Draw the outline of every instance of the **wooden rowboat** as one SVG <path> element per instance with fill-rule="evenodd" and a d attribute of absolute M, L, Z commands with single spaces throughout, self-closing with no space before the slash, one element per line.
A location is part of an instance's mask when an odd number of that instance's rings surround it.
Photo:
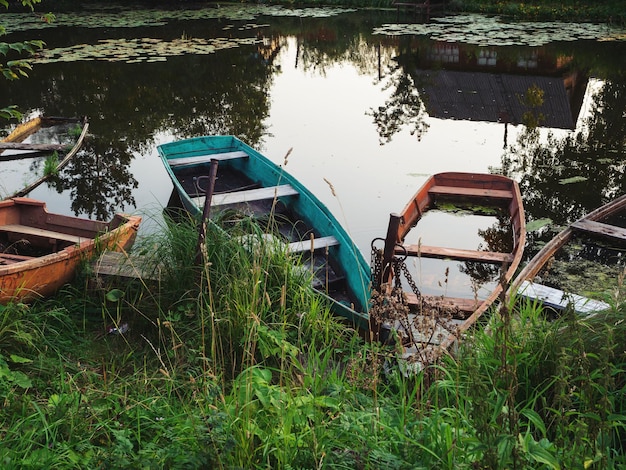
<path fill-rule="evenodd" d="M 565 292 L 557 286 L 544 285 L 539 278 L 542 271 L 546 271 L 555 258 L 559 257 L 559 251 L 578 237 L 585 243 L 600 239 L 604 239 L 616 242 L 623 247 L 626 242 L 626 228 L 611 224 L 611 218 L 622 214 L 626 211 L 626 194 L 600 207 L 594 210 L 570 225 L 549 241 L 521 270 L 511 285 L 510 294 L 517 294 L 532 301 L 538 301 L 551 308 L 558 311 L 571 307 L 580 314 L 590 314 L 607 309 L 611 306 L 605 302 L 592 299 L 574 292 Z M 571 255 L 567 255 L 568 261 Z"/>
<path fill-rule="evenodd" d="M 405 358 L 424 364 L 432 361 L 456 342 L 464 332 L 474 325 L 502 293 L 512 278 L 522 258 L 526 235 L 524 211 L 518 185 L 514 180 L 500 175 L 467 173 L 440 173 L 430 177 L 412 198 L 400 214 L 391 214 L 383 249 L 379 251 L 378 267 L 374 269 L 373 284 L 378 296 L 382 296 L 384 305 L 397 305 L 395 317 L 377 317 L 375 294 L 371 315 L 374 328 L 386 327 L 397 331 L 404 346 Z M 486 273 L 484 293 L 473 292 L 469 288 L 465 297 L 451 295 L 453 288 L 448 280 L 456 266 L 464 274 Z M 449 231 L 456 237 L 455 243 L 426 244 L 421 237 L 429 237 L 427 232 L 416 239 L 414 233 L 430 216 L 436 225 L 438 220 L 445 220 L 444 226 L 434 225 L 439 234 Z M 465 204 L 474 214 L 467 216 L 494 225 L 478 231 L 479 237 L 470 234 L 462 224 L 462 217 L 445 214 L 450 205 Z M 440 279 L 432 286 L 426 285 L 431 274 L 411 271 L 408 266 L 412 260 L 420 267 L 428 259 L 446 260 L 445 279 Z M 487 208 L 497 209 L 496 215 L 483 216 Z M 453 228 L 458 221 L 462 228 Z M 438 219 L 443 215 L 451 219 Z M 429 288 L 432 294 L 424 293 Z"/>
<path fill-rule="evenodd" d="M 295 254 L 307 265 L 314 266 L 313 288 L 330 300 L 333 312 L 345 318 L 360 329 L 367 331 L 370 272 L 369 265 L 346 232 L 330 211 L 305 187 L 286 171 L 234 136 L 204 136 L 169 143 L 158 146 L 158 151 L 185 209 L 194 215 L 200 215 L 206 210 L 205 203 L 209 200 L 211 209 L 218 210 L 233 209 L 243 211 L 257 221 L 265 233 L 278 238 L 286 245 L 286 250 Z M 201 186 L 203 180 L 211 180 L 211 166 L 218 169 L 213 190 L 205 193 Z"/>
<path fill-rule="evenodd" d="M 142 217 L 116 214 L 110 222 L 96 221 L 51 213 L 47 211 L 45 203 L 28 198 L 13 198 L 0 202 L 0 305 L 13 301 L 26 301 L 51 295 L 63 285 L 71 280 L 79 263 L 103 250 L 125 250 L 132 246 Z"/>
<path fill-rule="evenodd" d="M 0 156 L 0 161 L 8 161 L 41 156 L 44 153 L 58 152 L 63 154 L 53 171 L 42 175 L 24 187 L 12 193 L 6 199 L 25 196 L 35 189 L 66 166 L 81 148 L 88 132 L 89 124 L 85 118 L 71 118 L 38 116 L 18 125 L 7 137 L 0 141 L 0 155 L 6 150 L 26 150 L 30 153 L 20 153 Z M 71 145 L 55 143 L 29 143 L 23 142 L 41 130 L 54 126 L 65 125 L 75 123 L 81 126 L 81 132 Z"/>

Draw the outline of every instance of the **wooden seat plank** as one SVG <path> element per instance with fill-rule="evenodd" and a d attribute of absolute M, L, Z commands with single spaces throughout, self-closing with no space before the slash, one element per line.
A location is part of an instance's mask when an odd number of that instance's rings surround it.
<path fill-rule="evenodd" d="M 207 163 L 214 159 L 220 161 L 242 158 L 248 158 L 249 156 L 245 151 L 235 151 L 233 152 L 227 152 L 212 154 L 168 159 L 168 163 L 170 167 L 174 167 L 197 164 L 207 162 Z"/>
<path fill-rule="evenodd" d="M 588 233 L 616 239 L 622 241 L 626 241 L 626 229 L 619 227 L 599 222 L 583 219 L 582 219 L 575 222 L 571 225 L 574 229 Z"/>
<path fill-rule="evenodd" d="M 512 191 L 506 190 L 499 190 L 480 188 L 473 188 L 450 186 L 445 186 L 435 185 L 429 189 L 428 193 L 433 195 L 454 196 L 460 196 L 480 198 L 487 198 L 501 200 L 510 200 L 514 197 Z"/>
<path fill-rule="evenodd" d="M 293 253 L 300 252 L 311 251 L 332 246 L 338 245 L 339 243 L 337 239 L 333 236 L 329 236 L 325 237 L 314 238 L 313 240 L 304 240 L 290 243 L 288 247 L 288 251 Z"/>
<path fill-rule="evenodd" d="M 35 257 L 20 255 L 4 253 L 0 253 L 0 265 L 5 265 L 12 264 L 29 260 L 34 258 Z"/>
<path fill-rule="evenodd" d="M 28 236 L 34 236 L 65 241 L 78 244 L 82 241 L 88 240 L 88 237 L 82 237 L 60 232 L 52 231 L 44 229 L 22 225 L 15 224 L 6 225 L 0 226 L 0 232 L 5 232 L 13 234 Z"/>
<path fill-rule="evenodd" d="M 413 244 L 403 246 L 409 256 L 429 258 L 446 259 L 452 259 L 462 261 L 473 261 L 497 264 L 506 263 L 512 263 L 514 256 L 510 253 L 505 253 L 451 248 Z M 395 255 L 403 255 L 405 252 L 401 247 L 395 247 Z"/>
<path fill-rule="evenodd" d="M 256 189 L 214 194 L 211 202 L 211 206 L 217 206 L 242 203 L 289 196 L 294 196 L 299 194 L 297 190 L 290 185 L 283 185 Z M 204 207 L 205 196 L 192 198 L 199 207 Z"/>

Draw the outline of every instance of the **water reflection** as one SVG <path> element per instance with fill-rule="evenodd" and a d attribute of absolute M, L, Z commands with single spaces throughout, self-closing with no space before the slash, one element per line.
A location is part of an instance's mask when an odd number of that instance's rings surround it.
<path fill-rule="evenodd" d="M 107 142 L 100 139 L 91 139 L 86 142 L 82 150 L 79 158 L 73 159 L 61 178 L 55 179 L 53 186 L 59 192 L 66 190 L 70 191 L 72 201 L 71 208 L 74 213 L 81 213 L 88 214 L 104 221 L 120 207 L 135 206 L 135 201 L 132 190 L 137 188 L 137 181 L 129 171 L 129 164 L 133 157 L 128 147 L 121 142 Z M 92 197 L 95 193 L 100 197 Z"/>
<path fill-rule="evenodd" d="M 22 110 L 43 109 L 49 115 L 85 115 L 90 117 L 92 134 L 83 153 L 53 182 L 53 190 L 69 194 L 73 213 L 106 218 L 115 210 L 146 206 L 145 187 L 163 180 L 154 149 L 159 141 L 205 134 L 236 134 L 254 147 L 269 146 L 269 154 L 281 159 L 289 147 L 295 148 L 289 170 L 309 186 L 311 178 L 330 177 L 339 193 L 350 199 L 342 207 L 366 232 L 358 244 L 365 247 L 384 230 L 388 212 L 401 205 L 419 184 L 419 175 L 448 170 L 484 171 L 493 165 L 519 180 L 530 219 L 549 218 L 557 224 L 564 224 L 626 189 L 623 171 L 625 136 L 626 78 L 617 59 L 626 53 L 624 43 L 552 42 L 542 46 L 481 46 L 430 39 L 427 35 L 394 37 L 375 34 L 373 30 L 391 18 L 372 12 L 353 12 L 322 18 L 268 17 L 171 21 L 157 28 L 129 27 L 123 29 L 72 26 L 11 35 L 10 40 L 41 38 L 53 49 L 80 44 L 95 48 L 103 38 L 160 38 L 171 42 L 183 38 L 235 38 L 255 40 L 205 54 L 180 54 L 159 62 L 124 63 L 82 58 L 70 62 L 37 64 L 28 80 L 4 83 L 0 90 L 0 102 L 17 104 Z M 357 103 L 344 99 L 352 90 L 337 90 L 313 97 L 313 82 L 342 67 L 365 79 L 369 87 Z M 460 122 L 486 123 L 467 132 L 485 133 L 472 141 L 456 134 Z M 587 83 L 600 83 L 598 95 L 588 109 L 581 106 Z M 324 198 L 323 189 L 311 187 L 336 212 L 338 207 Z M 132 171 L 133 163 L 142 158 L 141 174 Z M 498 145 L 492 149 L 482 142 L 493 140 L 494 128 Z M 481 154 L 490 154 L 476 163 L 467 159 Z M 363 82 L 351 77 L 351 87 L 361 87 Z M 339 176 L 349 176 L 343 188 Z M 161 201 L 165 207 L 170 187 Z"/>
<path fill-rule="evenodd" d="M 626 186 L 624 171 L 624 158 L 626 154 L 626 120 L 623 113 L 626 108 L 626 79 L 618 77 L 601 83 L 592 103 L 589 115 L 584 121 L 584 126 L 576 131 L 563 136 L 549 135 L 545 142 L 539 139 L 536 129 L 529 128 L 510 149 L 506 161 L 509 171 L 519 174 L 526 208 L 536 218 L 550 218 L 558 224 L 564 225 L 577 219 L 593 209 L 624 193 Z"/>
<path fill-rule="evenodd" d="M 465 44 L 422 40 L 405 40 L 398 59 L 415 83 L 425 104 L 428 115 L 435 118 L 493 122 L 501 122 L 505 124 L 529 124 L 549 128 L 574 129 L 588 80 L 587 73 L 574 67 L 573 57 L 548 47 L 483 47 Z"/>

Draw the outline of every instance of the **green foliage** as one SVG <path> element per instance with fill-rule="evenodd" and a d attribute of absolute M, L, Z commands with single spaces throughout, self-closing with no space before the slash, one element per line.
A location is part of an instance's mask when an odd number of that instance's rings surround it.
<path fill-rule="evenodd" d="M 22 6 L 30 8 L 32 10 L 36 4 L 40 3 L 42 1 L 40 0 L 19 0 L 22 5 Z M 9 4 L 8 0 L 0 0 L 0 6 L 4 6 L 5 8 L 9 8 Z"/>
<path fill-rule="evenodd" d="M 0 390 L 5 407 L 0 410 L 3 440 L 0 457 L 6 468 L 52 467 L 65 468 L 260 468 L 522 469 L 616 468 L 624 463 L 623 437 L 626 430 L 625 359 L 626 344 L 622 284 L 615 293 L 612 311 L 583 320 L 570 313 L 558 321 L 549 321 L 538 305 L 512 302 L 493 314 L 492 322 L 468 334 L 456 355 L 416 375 L 406 375 L 398 365 L 395 351 L 384 345 L 368 343 L 336 320 L 308 286 L 309 279 L 281 246 L 261 234 L 252 222 L 225 214 L 219 222 L 227 231 L 208 223 L 202 265 L 196 265 L 197 223 L 184 217 L 137 242 L 136 249 L 161 270 L 159 278 L 109 284 L 104 279 L 96 285 L 87 277 L 53 299 L 30 306 L 12 304 L 0 310 Z M 141 271 L 152 272 L 147 261 Z"/>
<path fill-rule="evenodd" d="M 624 24 L 626 20 L 626 6 L 619 0 L 604 0 L 583 2 L 576 0 L 557 1 L 553 0 L 533 0 L 522 2 L 515 0 L 452 0 L 451 8 L 463 11 L 469 11 L 490 14 L 502 14 L 518 19 L 557 20 L 577 21 L 581 20 L 590 21 L 604 21 Z"/>
<path fill-rule="evenodd" d="M 55 150 L 51 155 L 47 157 L 44 163 L 44 176 L 54 176 L 58 175 L 58 169 L 59 161 L 58 154 Z"/>
<path fill-rule="evenodd" d="M 15 105 L 12 105 L 4 108 L 0 108 L 0 118 L 3 119 L 21 119 L 22 115 L 22 113 L 20 113 Z"/>
<path fill-rule="evenodd" d="M 32 70 L 31 64 L 25 59 L 17 59 L 13 60 L 9 60 L 4 64 L 0 64 L 0 70 L 6 80 L 13 80 L 21 78 L 28 77 L 28 71 Z M 11 51 L 23 54 L 34 54 L 37 50 L 42 49 L 44 45 L 42 41 L 25 41 L 18 43 L 0 43 L 0 54 L 6 57 Z"/>

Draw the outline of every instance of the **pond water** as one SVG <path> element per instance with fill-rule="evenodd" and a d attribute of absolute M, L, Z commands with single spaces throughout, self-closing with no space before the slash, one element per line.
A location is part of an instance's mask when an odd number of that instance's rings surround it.
<path fill-rule="evenodd" d="M 29 79 L 1 83 L 1 105 L 16 104 L 23 112 L 62 116 L 89 116 L 91 134 L 82 151 L 55 180 L 30 194 L 47 201 L 50 211 L 102 218 L 121 210 L 145 215 L 144 232 L 154 228 L 173 188 L 156 152 L 156 145 L 175 139 L 207 134 L 235 134 L 281 165 L 290 151 L 285 168 L 317 195 L 346 227 L 368 260 L 371 240 L 385 235 L 390 212 L 398 212 L 430 174 L 446 171 L 503 172 L 520 181 L 532 238 L 539 237 L 549 221 L 553 228 L 563 225 L 626 190 L 624 167 L 626 140 L 626 34 L 623 29 L 593 24 L 515 23 L 496 18 L 462 15 L 432 18 L 430 22 L 399 21 L 395 12 L 240 6 L 174 11 L 96 8 L 80 13 L 60 13 L 52 26 L 41 22 L 37 15 L 1 13 L 0 22 L 9 33 L 4 42 L 42 38 L 48 47 L 36 58 Z M 5 161 L 0 186 L 5 194 L 20 181 Z M 465 230 L 443 231 L 438 236 L 462 240 Z"/>

